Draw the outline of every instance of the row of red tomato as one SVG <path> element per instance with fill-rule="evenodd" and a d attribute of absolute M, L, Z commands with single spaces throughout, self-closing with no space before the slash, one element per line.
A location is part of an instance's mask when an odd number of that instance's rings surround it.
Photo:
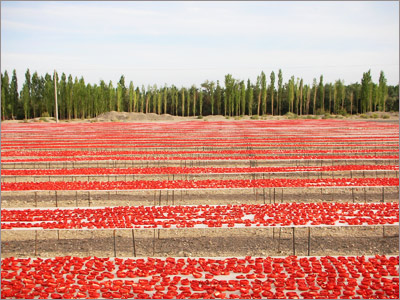
<path fill-rule="evenodd" d="M 65 169 L 1 169 L 1 176 L 23 176 L 54 175 L 58 176 L 77 175 L 114 175 L 159 174 L 231 174 L 266 173 L 279 173 L 302 172 L 321 172 L 344 171 L 376 171 L 391 170 L 395 171 L 400 169 L 398 165 L 336 165 L 330 166 L 304 166 L 282 167 L 159 167 L 137 168 L 87 168 Z"/>
<path fill-rule="evenodd" d="M 63 181 L 31 182 L 1 182 L 1 191 L 15 191 L 30 190 L 34 191 L 45 190 L 106 190 L 155 190 L 204 189 L 237 189 L 260 188 L 272 188 L 276 187 L 293 188 L 302 187 L 306 188 L 313 187 L 363 187 L 386 186 L 399 186 L 399 178 L 336 178 L 314 179 L 292 179 L 278 178 L 276 179 L 239 179 L 219 180 L 215 179 L 201 180 L 145 180 L 123 181 Z"/>
<path fill-rule="evenodd" d="M 2 229 L 28 228 L 47 229 L 92 229 L 135 228 L 198 228 L 205 227 L 270 226 L 280 226 L 361 225 L 373 225 L 398 224 L 399 214 L 399 203 L 391 203 L 356 204 L 351 203 L 286 203 L 282 204 L 249 205 L 247 204 L 210 206 L 206 205 L 192 206 L 145 206 L 122 207 L 88 208 L 60 209 L 28 209 L 22 210 L 2 209 Z"/>
<path fill-rule="evenodd" d="M 187 151 L 189 150 L 181 151 L 173 151 L 169 150 L 161 151 L 110 151 L 103 150 L 95 151 L 73 151 L 69 150 L 59 151 L 1 151 L 1 157 L 21 157 L 19 156 L 28 157 L 44 157 L 48 156 L 52 157 L 59 156 L 65 157 L 66 156 L 97 156 L 106 155 L 110 156 L 129 155 L 168 155 L 197 154 L 271 154 L 315 154 L 338 153 L 382 153 L 386 152 L 393 153 L 398 153 L 398 148 L 390 149 L 383 149 L 333 149 L 327 150 L 323 149 L 313 150 L 306 149 L 286 150 L 281 150 L 277 149 L 271 150 L 217 150 L 209 151 L 211 150 L 201 151 L 197 150 Z"/>
<path fill-rule="evenodd" d="M 397 299 L 399 289 L 398 256 L 389 257 L 376 255 L 375 257 L 354 256 L 344 257 L 301 257 L 293 256 L 278 258 L 267 257 L 223 258 L 111 258 L 88 257 L 83 258 L 67 256 L 46 259 L 16 258 L 11 257 L 2 259 L 1 284 L 1 298 L 50 298 L 54 299 L 89 298 L 125 299 L 130 298 L 149 299 L 174 299 L 205 298 L 254 299 L 258 298 L 277 299 L 293 299 L 297 298 L 314 299 L 359 299 L 364 298 Z"/>
<path fill-rule="evenodd" d="M 198 155 L 196 156 L 169 156 L 171 157 L 163 156 L 107 156 L 85 157 L 52 158 L 48 157 L 38 158 L 12 159 L 1 159 L 1 163 L 32 162 L 80 161 L 173 161 L 178 160 L 182 161 L 187 160 L 187 161 L 234 160 L 398 160 L 400 155 L 302 155 L 280 156 L 273 155 L 269 156 L 202 156 Z"/>
<path fill-rule="evenodd" d="M 139 141 L 135 143 L 131 143 L 128 141 L 116 141 L 112 140 L 102 143 L 58 143 L 53 140 L 51 144 L 48 142 L 44 142 L 40 144 L 18 143 L 11 144 L 2 142 L 2 149 L 19 150 L 46 149 L 85 148 L 93 148 L 97 149 L 112 148 L 110 149 L 121 148 L 170 148 L 191 148 L 189 147 L 197 148 L 201 147 L 224 148 L 228 147 L 231 148 L 257 147 L 290 148 L 339 148 L 356 148 L 360 147 L 364 149 L 370 148 L 374 149 L 378 146 L 375 144 L 335 144 L 323 143 L 325 144 L 318 143 L 314 144 L 308 143 L 271 143 L 267 142 L 251 143 L 235 143 L 229 142 L 223 143 L 215 142 L 206 144 L 185 142 L 186 143 L 168 143 L 160 141 L 160 142 L 150 144 L 146 144 Z M 379 147 L 383 147 L 393 149 L 398 149 L 398 141 L 390 144 L 386 143 L 379 143 Z"/>

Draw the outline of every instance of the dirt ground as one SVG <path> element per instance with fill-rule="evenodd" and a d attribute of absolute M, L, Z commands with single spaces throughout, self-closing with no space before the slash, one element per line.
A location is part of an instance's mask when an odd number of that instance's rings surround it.
<path fill-rule="evenodd" d="M 2 231 L 2 257 L 12 256 L 23 257 L 35 256 L 50 257 L 66 255 L 81 256 L 184 256 L 257 256 L 306 255 L 366 255 L 382 254 L 398 255 L 399 233 L 398 226 L 372 226 L 370 227 L 343 227 L 311 228 L 310 251 L 308 253 L 308 228 L 295 228 L 295 252 L 293 252 L 293 230 L 289 228 L 254 228 L 206 229 L 134 230 L 133 235 L 131 229 L 115 230 L 115 249 L 114 245 L 114 230 L 75 231 L 71 230 L 49 231 Z M 249 190 L 183 191 L 168 192 L 164 191 L 116 192 L 57 192 L 57 202 L 55 192 L 39 192 L 35 195 L 31 192 L 2 193 L 2 207 L 65 207 L 109 206 L 126 205 L 151 205 L 236 204 L 245 203 L 249 204 L 274 203 L 274 189 Z M 275 188 L 275 203 L 288 202 L 351 202 L 354 197 L 354 202 L 380 202 L 382 198 L 382 188 L 350 189 L 281 189 Z M 384 201 L 398 201 L 398 188 L 386 188 L 384 194 Z"/>
<path fill-rule="evenodd" d="M 310 232 L 310 249 L 308 245 L 308 228 L 295 228 L 295 241 L 293 245 L 293 228 L 251 228 L 207 229 L 135 230 L 103 230 L 81 231 L 66 230 L 54 231 L 1 231 L 1 257 L 32 257 L 36 256 L 49 257 L 66 255 L 77 256 L 114 256 L 125 257 L 140 256 L 215 257 L 232 256 L 264 256 L 309 255 L 373 255 L 378 254 L 399 255 L 399 226 L 369 226 L 367 227 L 338 227 L 312 228 Z M 302 202 L 363 202 L 399 201 L 399 187 L 386 187 L 382 194 L 382 188 L 348 189 L 341 188 L 285 189 L 214 190 L 182 191 L 88 192 L 1 192 L 1 208 L 24 207 L 76 207 L 132 205 L 159 205 L 220 204 Z M 193 117 L 177 117 L 166 115 L 109 112 L 87 122 L 110 122 L 115 121 L 130 122 L 160 121 L 165 122 L 189 120 L 206 121 L 216 121 L 229 120 L 222 116 L 211 116 L 200 119 Z M 125 162 L 64 163 L 48 165 L 49 168 L 70 167 L 135 167 L 160 166 L 160 162 Z M 202 162 L 190 162 L 164 162 L 171 166 L 243 166 L 248 167 L 250 161 Z M 133 180 L 141 178 L 149 180 L 173 179 L 169 176 L 128 176 L 103 177 L 102 180 Z M 398 177 L 398 172 L 352 172 L 351 177 Z M 351 119 L 398 122 L 398 113 L 386 113 L 389 119 L 362 119 L 358 116 L 348 117 Z M 18 181 L 70 180 L 68 177 L 18 178 Z M 177 175 L 174 179 L 190 179 L 221 178 L 220 175 L 205 175 L 187 176 Z M 18 165 L 8 164 L 1 168 L 47 168 L 47 164 Z M 321 174 L 300 174 L 293 175 L 275 174 L 270 178 L 299 176 L 305 178 L 320 178 Z M 349 171 L 340 173 L 323 173 L 322 176 L 349 177 Z M 257 162 L 250 163 L 250 166 L 276 166 L 276 162 Z M 372 164 L 398 164 L 398 160 L 379 162 L 371 161 L 361 163 Z M 224 175 L 224 179 L 235 178 L 249 178 L 254 175 Z M 280 165 L 302 165 L 302 161 L 286 161 Z M 96 176 L 74 178 L 74 180 L 100 180 Z M 2 177 L 2 181 L 17 181 L 14 177 L 6 178 Z M 336 161 L 335 164 L 353 164 L 347 161 Z M 265 119 L 283 119 L 287 117 L 273 117 L 269 116 Z M 320 162 L 311 162 L 311 165 L 320 165 Z M 246 115 L 242 120 L 249 119 Z"/>
<path fill-rule="evenodd" d="M 141 113 L 131 112 L 133 113 L 112 111 L 101 114 L 95 118 L 83 120 L 84 119 L 62 120 L 59 122 L 158 122 L 168 122 L 191 121 L 195 120 L 200 121 L 221 121 L 244 120 L 249 120 L 252 118 L 246 115 L 241 117 L 225 117 L 221 115 L 206 116 L 202 118 L 194 116 L 184 117 L 165 114 L 160 115 L 153 113 Z M 361 115 L 350 115 L 346 116 L 336 115 L 332 115 L 328 118 L 335 119 L 344 119 L 368 121 L 399 122 L 399 112 L 372 112 Z M 288 119 L 290 116 L 276 116 L 267 115 L 258 117 L 261 120 L 279 120 Z M 52 123 L 55 122 L 54 118 L 37 118 L 28 120 L 25 122 L 48 122 Z M 297 118 L 316 118 L 320 119 L 325 118 L 324 115 L 313 116 L 309 115 L 304 115 Z M 9 120 L 1 122 L 4 122 L 20 123 L 25 121 L 17 120 Z"/>

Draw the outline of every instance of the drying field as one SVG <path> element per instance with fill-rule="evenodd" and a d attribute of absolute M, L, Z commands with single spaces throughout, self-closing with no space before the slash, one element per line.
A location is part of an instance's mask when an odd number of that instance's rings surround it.
<path fill-rule="evenodd" d="M 322 299 L 399 298 L 399 166 L 399 126 L 395 123 L 342 120 L 246 120 L 242 121 L 200 121 L 131 123 L 121 122 L 102 123 L 26 124 L 8 123 L 1 125 L 1 245 L 2 249 L 1 298 L 140 298 L 166 299 L 181 298 L 219 298 Z"/>

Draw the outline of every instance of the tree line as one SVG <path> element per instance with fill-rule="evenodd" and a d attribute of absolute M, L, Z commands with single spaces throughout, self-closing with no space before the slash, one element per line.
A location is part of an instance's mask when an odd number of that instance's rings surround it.
<path fill-rule="evenodd" d="M 286 83 L 283 82 L 281 69 L 277 75 L 272 71 L 269 77 L 262 71 L 255 82 L 236 79 L 230 74 L 225 75 L 224 82 L 206 80 L 199 86 L 184 87 L 148 85 L 137 86 L 131 81 L 127 84 L 123 75 L 116 84 L 102 80 L 97 84 L 86 83 L 83 77 L 73 77 L 64 73 L 60 76 L 56 73 L 41 76 L 35 71 L 32 76 L 28 68 L 21 89 L 18 89 L 17 71 L 13 70 L 11 80 L 7 71 L 1 74 L 1 119 L 26 119 L 46 116 L 53 117 L 55 113 L 55 82 L 57 86 L 58 114 L 60 119 L 92 118 L 109 111 L 166 114 L 181 116 L 193 116 L 222 115 L 226 116 L 257 115 L 283 115 L 289 113 L 300 115 L 335 114 L 354 114 L 378 111 L 399 111 L 399 86 L 388 86 L 383 70 L 380 73 L 379 82 L 373 83 L 370 70 L 364 73 L 360 83 L 345 85 L 343 80 L 339 79 L 330 83 L 325 83 L 322 75 L 310 84 L 305 83 L 302 78 L 291 77 Z"/>

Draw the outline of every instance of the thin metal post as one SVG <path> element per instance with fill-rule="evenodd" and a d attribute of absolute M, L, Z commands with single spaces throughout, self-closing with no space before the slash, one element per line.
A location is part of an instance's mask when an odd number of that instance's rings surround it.
<path fill-rule="evenodd" d="M 293 255 L 295 255 L 295 227 L 292 227 L 293 237 Z"/>
<path fill-rule="evenodd" d="M 114 228 L 113 233 L 113 242 L 114 246 L 113 244 L 114 248 L 113 246 L 114 252 L 114 257 L 116 257 L 116 240 L 115 233 L 116 235 L 116 231 Z"/>
<path fill-rule="evenodd" d="M 282 230 L 281 226 L 279 229 L 278 244 L 278 252 L 280 252 L 281 238 L 281 228 Z"/>
<path fill-rule="evenodd" d="M 364 203 L 366 203 L 366 189 L 364 186 Z"/>
<path fill-rule="evenodd" d="M 135 240 L 134 229 L 132 229 L 132 236 L 133 250 L 133 254 L 135 258 L 136 256 L 136 249 Z"/>
<path fill-rule="evenodd" d="M 265 193 L 265 188 L 263 188 L 263 200 L 265 205 L 265 198 L 266 200 Z M 270 200 L 271 202 L 271 197 Z"/>
<path fill-rule="evenodd" d="M 273 200 L 275 204 L 276 195 L 276 192 L 274 187 L 273 192 Z"/>
<path fill-rule="evenodd" d="M 37 230 L 35 230 L 35 256 L 37 256 Z"/>
<path fill-rule="evenodd" d="M 155 228 L 153 231 L 153 257 L 155 253 Z"/>

